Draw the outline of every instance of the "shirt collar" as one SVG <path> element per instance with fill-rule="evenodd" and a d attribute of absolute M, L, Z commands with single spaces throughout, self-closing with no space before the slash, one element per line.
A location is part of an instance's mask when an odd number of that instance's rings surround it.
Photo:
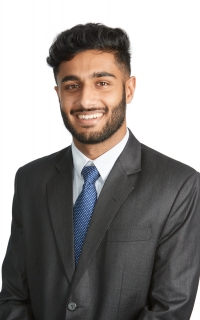
<path fill-rule="evenodd" d="M 92 160 L 88 158 L 81 152 L 77 149 L 73 141 L 72 142 L 72 152 L 74 168 L 79 177 L 82 179 L 82 177 L 81 172 L 84 166 L 89 165 L 95 165 L 100 175 L 101 179 L 105 182 L 114 164 L 119 156 L 123 150 L 128 140 L 129 136 L 129 130 L 127 130 L 126 134 L 122 140 L 116 145 L 112 148 L 94 160 Z"/>

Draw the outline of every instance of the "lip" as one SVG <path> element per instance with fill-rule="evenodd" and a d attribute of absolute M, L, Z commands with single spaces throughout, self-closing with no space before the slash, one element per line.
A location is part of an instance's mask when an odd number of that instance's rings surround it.
<path fill-rule="evenodd" d="M 92 119 L 90 120 L 95 119 L 102 117 L 103 115 L 102 111 L 101 113 L 97 113 L 85 114 L 84 113 L 77 115 L 78 119 L 81 119 L 86 121 Z"/>
<path fill-rule="evenodd" d="M 92 118 L 86 119 L 78 118 L 78 116 L 75 117 L 77 122 L 80 124 L 85 126 L 86 125 L 94 125 L 101 121 L 103 117 L 103 113 L 101 116 L 96 118 Z"/>
<path fill-rule="evenodd" d="M 72 112 L 72 114 L 75 118 L 77 122 L 81 125 L 94 125 L 98 123 L 103 117 L 106 112 L 104 111 L 106 110 L 96 109 L 95 110 L 81 111 L 76 111 Z M 96 116 L 91 118 L 91 117 L 89 117 L 93 115 Z M 82 118 L 85 116 L 86 116 L 86 118 Z M 81 116 L 80 118 L 78 117 Z M 89 118 L 87 118 L 88 116 Z"/>
<path fill-rule="evenodd" d="M 92 109 L 90 110 L 83 110 L 79 111 L 81 110 L 76 111 L 72 111 L 71 114 L 72 115 L 78 116 L 79 115 L 89 115 L 99 113 L 103 113 L 107 112 L 103 109 Z"/>
<path fill-rule="evenodd" d="M 91 110 L 89 111 L 81 111 L 73 112 L 72 116 L 73 115 L 77 123 L 78 122 L 81 126 L 90 125 L 88 126 L 93 126 L 97 124 L 97 123 L 101 121 L 105 113 L 105 111 L 101 110 Z M 92 115 L 96 116 L 91 118 L 91 117 Z M 85 116 L 86 118 L 82 118 Z M 87 118 L 88 116 L 89 118 Z"/>

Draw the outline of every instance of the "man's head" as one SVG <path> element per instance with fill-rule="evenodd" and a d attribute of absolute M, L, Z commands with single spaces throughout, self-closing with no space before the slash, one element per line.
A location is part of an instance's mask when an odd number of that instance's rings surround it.
<path fill-rule="evenodd" d="M 53 68 L 57 85 L 55 89 L 58 95 L 64 124 L 73 136 L 75 144 L 97 144 L 112 139 L 111 147 L 122 139 L 126 131 L 126 123 L 125 119 L 126 109 L 126 103 L 130 103 L 133 96 L 135 85 L 135 78 L 130 76 L 130 63 L 129 40 L 125 32 L 120 29 L 112 29 L 100 24 L 89 23 L 85 25 L 79 25 L 63 32 L 59 35 L 51 46 L 47 60 L 48 64 Z"/>

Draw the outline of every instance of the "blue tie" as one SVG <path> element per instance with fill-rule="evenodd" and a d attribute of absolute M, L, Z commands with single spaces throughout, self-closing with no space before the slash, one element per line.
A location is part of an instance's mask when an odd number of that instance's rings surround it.
<path fill-rule="evenodd" d="M 97 194 L 95 186 L 95 183 L 99 176 L 100 176 L 98 171 L 95 166 L 87 166 L 82 169 L 82 174 L 84 178 L 84 182 L 82 190 L 77 199 L 74 206 L 74 239 L 75 261 L 75 265 L 77 266 L 83 245 L 89 224 L 92 215 L 97 199 Z"/>

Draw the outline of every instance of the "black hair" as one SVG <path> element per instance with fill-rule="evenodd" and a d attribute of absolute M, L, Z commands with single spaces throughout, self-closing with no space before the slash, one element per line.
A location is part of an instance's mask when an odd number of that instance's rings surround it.
<path fill-rule="evenodd" d="M 59 71 L 59 67 L 61 62 L 70 60 L 78 53 L 82 52 L 86 50 L 99 50 L 103 52 L 109 52 L 113 53 L 117 64 L 127 73 L 130 75 L 131 71 L 130 62 L 131 58 L 130 49 L 130 42 L 128 36 L 125 31 L 119 28 L 111 28 L 99 23 L 88 23 L 83 25 L 81 24 L 75 26 L 70 29 L 64 31 L 59 34 L 54 41 L 49 50 L 49 55 L 47 58 L 47 62 L 53 69 L 55 79 Z"/>

